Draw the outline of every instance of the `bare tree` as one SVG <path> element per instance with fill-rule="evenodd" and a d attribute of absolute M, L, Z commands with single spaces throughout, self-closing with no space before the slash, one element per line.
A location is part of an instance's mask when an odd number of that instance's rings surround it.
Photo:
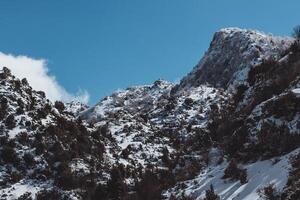
<path fill-rule="evenodd" d="M 300 25 L 297 26 L 293 28 L 292 36 L 297 39 L 300 39 Z"/>

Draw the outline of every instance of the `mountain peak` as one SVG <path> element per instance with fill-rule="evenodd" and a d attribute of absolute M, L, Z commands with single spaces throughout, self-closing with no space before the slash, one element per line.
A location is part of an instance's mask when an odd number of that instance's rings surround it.
<path fill-rule="evenodd" d="M 215 33 L 208 50 L 200 61 L 188 75 L 181 80 L 179 88 L 194 87 L 207 83 L 217 87 L 226 88 L 232 83 L 244 81 L 250 68 L 255 65 L 267 59 L 280 57 L 291 44 L 294 39 L 287 37 L 277 37 L 257 31 L 237 28 L 224 28 Z"/>
<path fill-rule="evenodd" d="M 244 34 L 254 34 L 264 36 L 271 36 L 271 34 L 267 34 L 263 32 L 257 30 L 251 29 L 246 29 L 235 27 L 228 27 L 226 28 L 222 28 L 218 31 L 215 33 L 231 34 L 235 33 Z"/>

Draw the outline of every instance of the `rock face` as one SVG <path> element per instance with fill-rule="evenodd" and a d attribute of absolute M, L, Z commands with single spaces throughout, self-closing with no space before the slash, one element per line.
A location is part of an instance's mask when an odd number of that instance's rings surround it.
<path fill-rule="evenodd" d="M 233 28 L 219 30 L 214 36 L 209 49 L 196 67 L 177 86 L 161 79 L 150 85 L 132 87 L 115 92 L 90 108 L 78 102 L 65 103 L 59 102 L 53 103 L 46 99 L 43 92 L 34 92 L 25 80 L 17 80 L 6 67 L 0 73 L 0 143 L 0 199 L 132 199 L 136 200 L 145 199 L 255 199 L 266 198 L 299 199 L 300 139 L 300 43 L 290 38 L 279 38 L 256 31 Z"/>
<path fill-rule="evenodd" d="M 65 111 L 72 113 L 76 116 L 81 112 L 88 109 L 89 107 L 89 106 L 78 101 L 71 101 L 73 102 L 69 102 L 65 104 Z"/>
<path fill-rule="evenodd" d="M 208 50 L 202 59 L 186 77 L 184 77 L 180 83 L 180 88 L 185 88 L 196 87 L 207 83 L 217 87 L 227 88 L 231 84 L 236 81 L 242 81 L 246 78 L 250 67 L 262 62 L 263 59 L 276 58 L 280 57 L 292 43 L 292 39 L 287 38 L 275 37 L 257 31 L 234 28 L 226 28 L 216 32 Z"/>

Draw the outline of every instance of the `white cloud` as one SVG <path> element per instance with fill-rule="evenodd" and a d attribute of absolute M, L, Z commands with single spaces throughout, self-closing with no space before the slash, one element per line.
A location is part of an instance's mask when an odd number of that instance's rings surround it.
<path fill-rule="evenodd" d="M 48 98 L 53 101 L 58 100 L 66 102 L 73 100 L 77 100 L 82 102 L 87 103 L 89 99 L 89 95 L 87 91 L 83 90 L 79 90 L 75 95 L 68 93 L 56 80 L 55 76 L 49 74 L 46 60 L 42 59 L 35 59 L 25 56 L 17 56 L 0 52 L 0 69 L 4 66 L 9 68 L 16 77 L 21 79 L 26 78 L 34 90 L 40 90 L 45 92 L 47 97 Z"/>

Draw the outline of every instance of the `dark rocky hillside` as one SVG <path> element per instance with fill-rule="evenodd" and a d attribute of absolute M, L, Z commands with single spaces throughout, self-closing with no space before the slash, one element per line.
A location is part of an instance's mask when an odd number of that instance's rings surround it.
<path fill-rule="evenodd" d="M 52 199 L 51 195 L 58 196 L 80 197 L 86 198 L 81 191 L 76 192 L 72 192 L 73 189 L 81 188 L 87 190 L 94 187 L 98 180 L 103 180 L 104 174 L 100 173 L 94 174 L 95 171 L 102 171 L 106 167 L 103 159 L 105 136 L 101 136 L 93 137 L 94 133 L 92 129 L 79 119 L 75 118 L 73 113 L 68 112 L 65 107 L 64 103 L 58 102 L 53 103 L 46 99 L 44 92 L 38 91 L 33 91 L 25 79 L 20 80 L 15 78 L 6 67 L 0 71 L 0 112 L 0 138 L 1 146 L 0 150 L 1 160 L 0 182 L 1 188 L 0 199 L 28 199 L 37 195 L 38 199 Z"/>

